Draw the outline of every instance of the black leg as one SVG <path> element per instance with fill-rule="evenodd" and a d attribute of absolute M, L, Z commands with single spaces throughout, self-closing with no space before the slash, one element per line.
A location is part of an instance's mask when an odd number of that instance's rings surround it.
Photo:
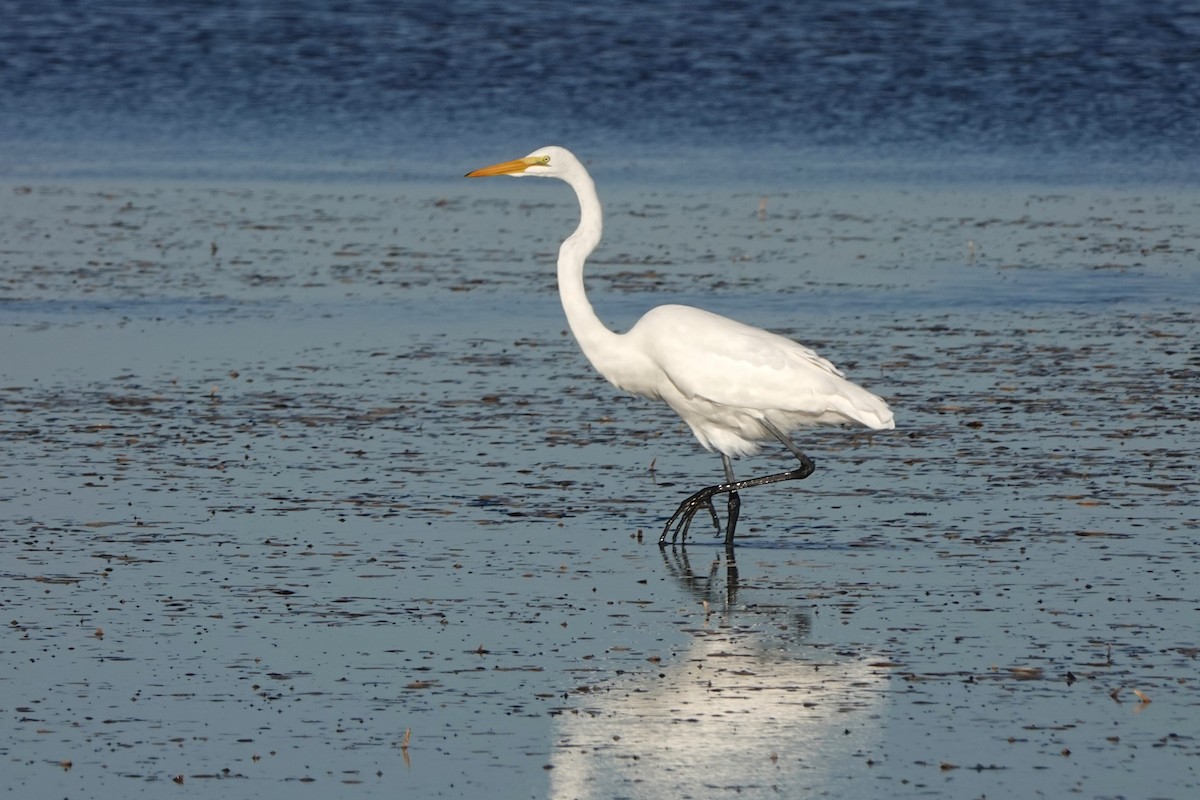
<path fill-rule="evenodd" d="M 726 483 L 704 488 L 685 499 L 666 523 L 659 540 L 660 546 L 665 546 L 669 533 L 671 543 L 685 542 L 693 517 L 702 509 L 708 509 L 719 534 L 720 524 L 712 500 L 714 496 L 724 493 L 729 495 L 728 504 L 729 521 L 727 526 L 725 544 L 728 551 L 732 546 L 736 523 L 740 510 L 740 499 L 738 495 L 739 490 L 790 480 L 801 480 L 811 475 L 815 469 L 815 463 L 806 455 L 776 426 L 764 419 L 762 423 L 800 462 L 800 467 L 789 471 L 740 481 L 734 480 L 730 461 L 727 456 L 722 455 L 726 476 Z"/>
<path fill-rule="evenodd" d="M 727 523 L 725 544 L 727 549 L 732 547 L 736 525 L 740 512 L 740 498 L 736 489 L 728 492 L 727 511 Z M 734 476 L 730 459 L 727 455 L 722 454 L 722 459 L 727 485 L 732 485 L 736 482 Z"/>

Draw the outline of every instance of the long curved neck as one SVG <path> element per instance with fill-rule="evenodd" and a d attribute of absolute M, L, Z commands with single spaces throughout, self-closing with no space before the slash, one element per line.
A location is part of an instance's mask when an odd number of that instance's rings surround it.
<path fill-rule="evenodd" d="M 581 349 L 595 367 L 603 373 L 613 347 L 619 342 L 619 335 L 608 329 L 597 316 L 586 295 L 583 279 L 584 261 L 595 249 L 601 238 L 603 226 L 603 212 L 591 177 L 581 170 L 566 180 L 575 191 L 580 205 L 580 222 L 575 232 L 562 243 L 559 253 L 557 274 L 560 297 L 570 328 Z"/>

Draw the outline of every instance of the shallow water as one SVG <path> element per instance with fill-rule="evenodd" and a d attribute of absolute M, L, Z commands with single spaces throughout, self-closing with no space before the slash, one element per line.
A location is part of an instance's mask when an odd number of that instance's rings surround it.
<path fill-rule="evenodd" d="M 1197 14 L 1193 4 L 823 2 L 729 9 L 727 4 L 239 3 L 0 3 L 0 408 L 0 609 L 5 613 L 0 668 L 0 786 L 34 798 L 159 796 L 169 780 L 210 796 L 619 797 L 1194 797 L 1197 783 L 1197 301 Z M 819 470 L 801 486 L 746 492 L 735 564 L 703 529 L 686 548 L 658 549 L 657 530 L 679 499 L 722 473 L 667 411 L 617 394 L 590 371 L 568 334 L 554 293 L 553 254 L 576 214 L 564 187 L 460 180 L 465 171 L 557 140 L 592 161 L 610 223 L 588 276 L 599 313 L 622 329 L 657 302 L 688 301 L 800 338 L 892 403 L 900 427 L 893 433 L 818 432 L 802 438 Z M 785 465 L 782 453 L 738 463 L 741 476 Z"/>
<path fill-rule="evenodd" d="M 655 547 L 659 527 L 681 497 L 721 474 L 668 411 L 615 392 L 591 372 L 567 334 L 553 289 L 553 251 L 575 215 L 562 187 L 496 181 L 394 187 L 50 184 L 0 186 L 4 239 L 0 342 L 3 648 L 0 756 L 7 788 L 36 796 L 145 796 L 172 780 L 212 796 L 700 797 L 805 795 L 1191 797 L 1197 786 L 1197 446 L 1197 199 L 1187 192 L 847 188 L 818 194 L 604 189 L 610 231 L 588 274 L 596 307 L 619 328 L 653 304 L 682 298 L 801 338 L 894 405 L 895 433 L 821 432 L 802 437 L 819 470 L 801 486 L 745 492 L 735 564 L 702 528 L 685 549 Z M 741 475 L 785 464 L 783 453 L 738 462 Z"/>

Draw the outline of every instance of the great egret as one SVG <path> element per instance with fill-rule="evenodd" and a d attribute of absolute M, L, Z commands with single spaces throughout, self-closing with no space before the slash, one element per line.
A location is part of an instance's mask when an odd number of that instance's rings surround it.
<path fill-rule="evenodd" d="M 651 309 L 624 335 L 610 330 L 599 320 L 585 294 L 583 264 L 602 238 L 602 211 L 592 178 L 572 152 L 560 147 L 543 147 L 525 157 L 475 170 L 465 177 L 504 175 L 560 178 L 574 189 L 580 206 L 580 225 L 560 246 L 557 273 L 561 301 L 570 328 L 585 356 L 597 371 L 620 390 L 665 402 L 680 416 L 707 450 L 721 454 L 726 482 L 704 488 L 685 499 L 665 525 L 658 544 L 685 540 L 693 518 L 701 509 L 707 509 L 719 534 L 721 526 L 712 499 L 719 494 L 727 494 L 726 548 L 731 547 L 740 510 L 740 489 L 809 477 L 816 464 L 789 439 L 787 433 L 806 426 L 859 424 L 873 429 L 894 429 L 893 415 L 884 400 L 844 378 L 832 363 L 792 340 L 697 308 L 681 305 L 664 305 Z M 801 462 L 791 471 L 738 481 L 734 476 L 730 457 L 756 454 L 763 440 L 777 439 Z"/>

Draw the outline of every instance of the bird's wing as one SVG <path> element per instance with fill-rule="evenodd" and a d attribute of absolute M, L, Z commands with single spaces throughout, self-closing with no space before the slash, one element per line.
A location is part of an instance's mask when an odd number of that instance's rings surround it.
<path fill-rule="evenodd" d="M 829 422 L 838 416 L 877 428 L 878 406 L 886 407 L 879 398 L 843 378 L 841 373 L 831 362 L 790 339 L 703 310 L 685 306 L 661 306 L 646 314 L 630 333 L 640 335 L 645 346 L 675 388 L 687 398 L 697 397 L 724 406 L 749 410 L 774 411 L 811 416 L 813 421 Z"/>

